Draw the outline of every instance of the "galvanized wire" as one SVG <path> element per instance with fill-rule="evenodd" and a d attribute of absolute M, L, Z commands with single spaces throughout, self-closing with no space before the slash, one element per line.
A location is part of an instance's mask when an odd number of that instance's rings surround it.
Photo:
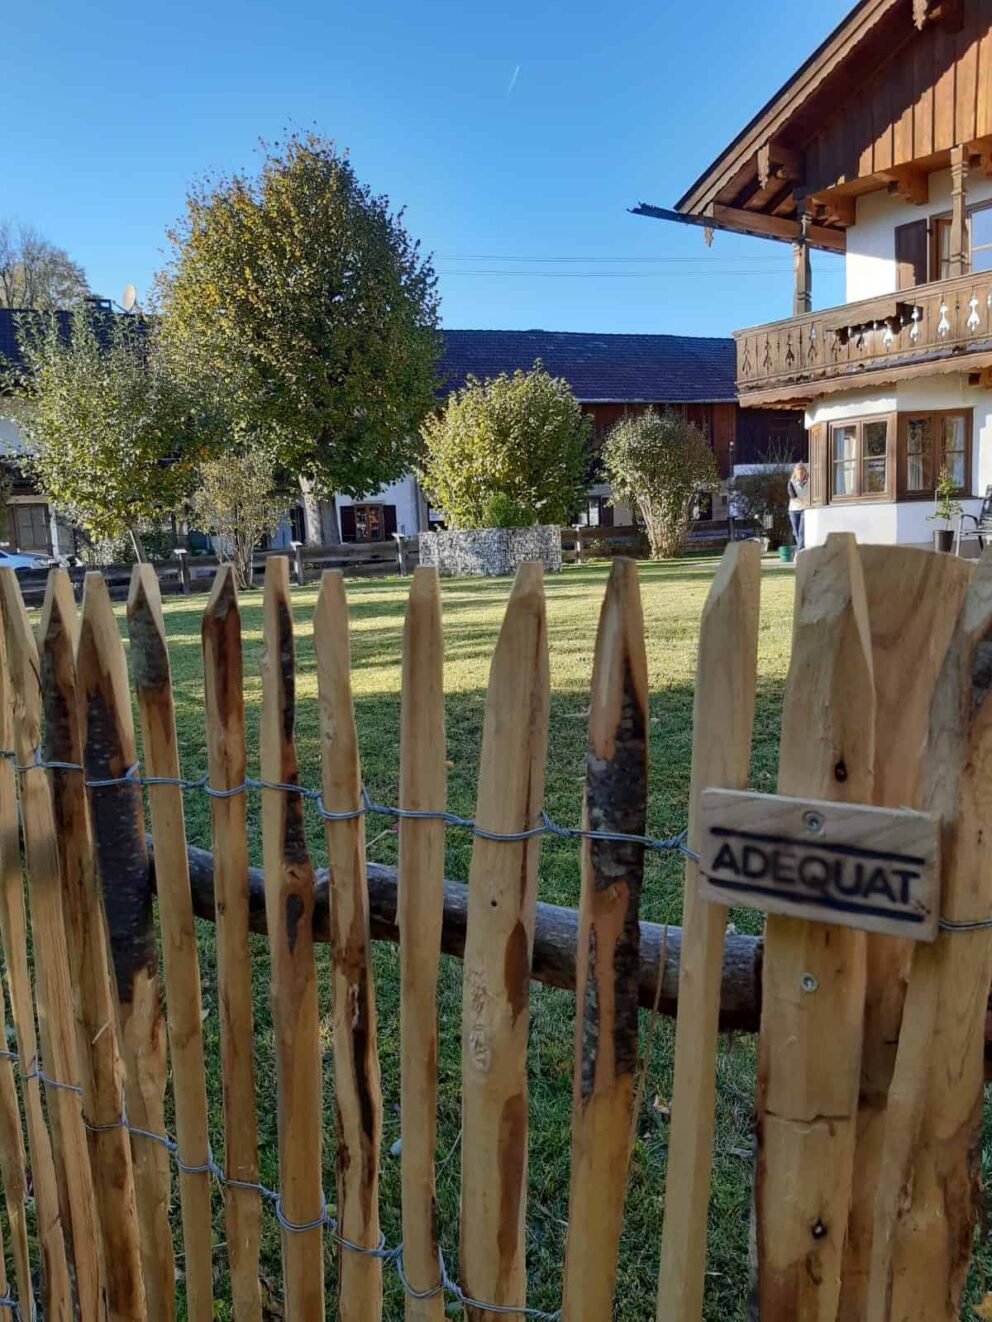
<path fill-rule="evenodd" d="M 651 852 L 675 852 L 698 861 L 699 855 L 687 846 L 685 830 L 667 838 L 560 825 L 543 808 L 535 825 L 515 832 L 499 832 L 480 826 L 475 820 L 449 811 L 405 808 L 375 802 L 363 786 L 360 805 L 351 810 L 331 810 L 324 805 L 322 791 L 295 783 L 277 782 L 247 776 L 240 785 L 222 789 L 210 785 L 208 774 L 194 777 L 149 776 L 141 773 L 139 762 L 135 762 L 118 777 L 88 778 L 83 782 L 88 789 L 95 790 L 123 786 L 144 787 L 170 785 L 185 791 L 201 791 L 214 798 L 229 798 L 251 791 L 275 791 L 296 795 L 312 803 L 323 820 L 343 821 L 376 814 L 394 820 L 437 820 L 449 828 L 469 830 L 476 837 L 495 842 L 518 842 L 545 835 L 566 839 L 637 844 Z M 44 759 L 40 748 L 35 748 L 30 762 L 19 763 L 14 750 L 0 749 L 0 757 L 11 759 L 19 775 L 35 769 L 84 772 L 82 764 Z"/>
<path fill-rule="evenodd" d="M 409 1283 L 403 1264 L 403 1245 L 388 1246 L 384 1236 L 373 1246 L 362 1246 L 340 1233 L 338 1222 L 327 1210 L 326 1195 L 321 1191 L 321 1212 L 306 1222 L 294 1222 L 287 1217 L 283 1208 L 283 1193 L 260 1183 L 229 1178 L 214 1158 L 209 1146 L 206 1161 L 190 1162 L 183 1157 L 175 1138 L 134 1125 L 129 1121 L 122 1096 L 119 1116 L 111 1122 L 95 1123 L 83 1116 L 84 1127 L 94 1134 L 122 1128 L 132 1136 L 159 1144 L 168 1152 L 178 1171 L 184 1174 L 208 1174 L 222 1187 L 254 1192 L 269 1206 L 282 1229 L 294 1235 L 324 1228 L 339 1247 L 351 1253 L 378 1259 L 394 1269 L 405 1292 L 418 1300 L 442 1293 L 454 1302 L 496 1314 L 532 1319 L 536 1322 L 559 1322 L 561 1310 L 548 1311 L 532 1308 L 486 1303 L 469 1296 L 448 1272 L 442 1251 L 438 1251 L 439 1283 L 426 1291 L 418 1291 Z M 36 1055 L 22 1076 L 25 1081 L 37 1080 L 49 1088 L 82 1094 L 78 1085 L 53 1078 L 45 1072 Z M 20 1316 L 17 1300 L 10 1294 L 0 1297 L 0 1309 L 7 1309 Z M 19 1065 L 18 1052 L 4 1049 L 0 1057 Z"/>

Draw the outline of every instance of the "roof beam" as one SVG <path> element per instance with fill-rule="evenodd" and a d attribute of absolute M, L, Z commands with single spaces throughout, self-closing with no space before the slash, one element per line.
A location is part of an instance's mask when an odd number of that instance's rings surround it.
<path fill-rule="evenodd" d="M 950 31 L 960 31 L 963 23 L 963 6 L 960 0 L 913 0 L 913 15 L 915 26 L 921 31 L 928 22 L 932 23 L 943 22 Z"/>
<path fill-rule="evenodd" d="M 836 224 L 847 226 L 854 225 L 856 218 L 856 200 L 853 196 L 841 194 L 831 190 L 820 194 L 812 194 L 804 199 L 807 206 L 813 209 L 818 216 Z"/>
<path fill-rule="evenodd" d="M 800 224 L 796 221 L 718 204 L 713 205 L 711 214 L 684 213 L 647 204 L 641 203 L 631 210 L 631 214 L 700 227 L 749 234 L 753 236 L 791 243 L 798 243 L 802 236 Z M 846 237 L 843 232 L 816 225 L 807 225 L 806 239 L 812 247 L 842 253 L 846 251 Z"/>
<path fill-rule="evenodd" d="M 757 175 L 762 188 L 766 188 L 773 178 L 795 182 L 802 182 L 804 164 L 802 154 L 786 148 L 775 142 L 769 141 L 759 147 L 757 154 Z"/>
<path fill-rule="evenodd" d="M 886 171 L 879 172 L 879 177 L 888 182 L 888 191 L 908 202 L 918 205 L 928 204 L 930 199 L 929 186 L 929 173 L 925 170 L 911 166 L 892 168 Z"/>
<path fill-rule="evenodd" d="M 970 167 L 988 177 L 992 177 L 992 136 L 978 139 L 967 145 Z"/>

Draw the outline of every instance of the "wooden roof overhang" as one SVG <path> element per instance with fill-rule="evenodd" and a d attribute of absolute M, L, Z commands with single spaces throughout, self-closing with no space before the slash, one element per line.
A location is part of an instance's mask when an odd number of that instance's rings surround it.
<path fill-rule="evenodd" d="M 951 147 L 962 144 L 988 168 L 992 157 L 992 51 L 988 37 L 992 15 L 991 0 L 862 0 L 778 92 L 743 129 L 670 210 L 641 204 L 634 213 L 792 242 L 804 236 L 811 247 L 845 252 L 847 228 L 855 221 L 855 199 L 861 194 L 885 188 L 919 204 L 928 201 L 928 173 L 949 166 Z"/>

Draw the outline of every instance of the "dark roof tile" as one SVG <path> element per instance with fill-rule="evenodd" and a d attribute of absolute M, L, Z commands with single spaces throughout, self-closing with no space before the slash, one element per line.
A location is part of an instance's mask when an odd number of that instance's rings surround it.
<path fill-rule="evenodd" d="M 734 401 L 735 351 L 733 339 L 650 334 L 600 334 L 576 332 L 480 330 L 445 330 L 441 370 L 444 394 L 463 386 L 468 375 L 484 378 L 521 369 L 530 370 L 538 358 L 549 373 L 566 379 L 579 400 L 589 402 L 663 402 L 680 403 Z"/>
<path fill-rule="evenodd" d="M 443 351 L 440 369 L 445 394 L 464 385 L 469 374 L 482 379 L 521 369 L 530 370 L 538 358 L 550 374 L 565 378 L 580 401 L 684 403 L 734 401 L 735 352 L 733 339 L 650 334 L 602 334 L 571 332 L 454 329 L 443 331 Z M 20 360 L 15 327 L 16 311 L 0 308 L 0 358 L 16 365 Z M 58 313 L 67 334 L 70 313 Z"/>

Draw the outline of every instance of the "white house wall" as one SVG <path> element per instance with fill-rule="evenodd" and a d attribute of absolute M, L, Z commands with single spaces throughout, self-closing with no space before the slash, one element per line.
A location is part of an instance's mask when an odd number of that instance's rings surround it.
<path fill-rule="evenodd" d="M 397 532 L 407 535 L 415 535 L 421 531 L 421 503 L 415 477 L 410 474 L 367 495 L 355 499 L 342 495 L 337 495 L 336 500 L 339 507 L 347 507 L 357 504 L 372 503 L 396 506 Z"/>
<path fill-rule="evenodd" d="M 895 257 L 895 228 L 903 224 L 949 213 L 951 208 L 951 187 L 950 170 L 930 174 L 930 202 L 920 205 L 907 202 L 882 190 L 863 195 L 857 199 L 856 223 L 846 230 L 846 301 L 851 302 L 897 292 L 897 273 Z M 967 205 L 992 200 L 992 179 L 973 171 L 967 178 Z"/>
<path fill-rule="evenodd" d="M 972 455 L 973 495 L 960 502 L 967 513 L 978 513 L 985 488 L 992 485 L 992 392 L 968 385 L 966 373 L 952 375 L 921 377 L 884 390 L 853 392 L 818 402 L 806 412 L 807 427 L 874 415 L 916 411 L 967 408 L 972 409 Z M 806 543 L 811 546 L 821 544 L 831 531 L 853 531 L 862 542 L 931 545 L 934 523 L 926 518 L 934 508 L 931 500 L 894 502 L 880 500 L 851 502 L 808 509 L 806 516 Z"/>

